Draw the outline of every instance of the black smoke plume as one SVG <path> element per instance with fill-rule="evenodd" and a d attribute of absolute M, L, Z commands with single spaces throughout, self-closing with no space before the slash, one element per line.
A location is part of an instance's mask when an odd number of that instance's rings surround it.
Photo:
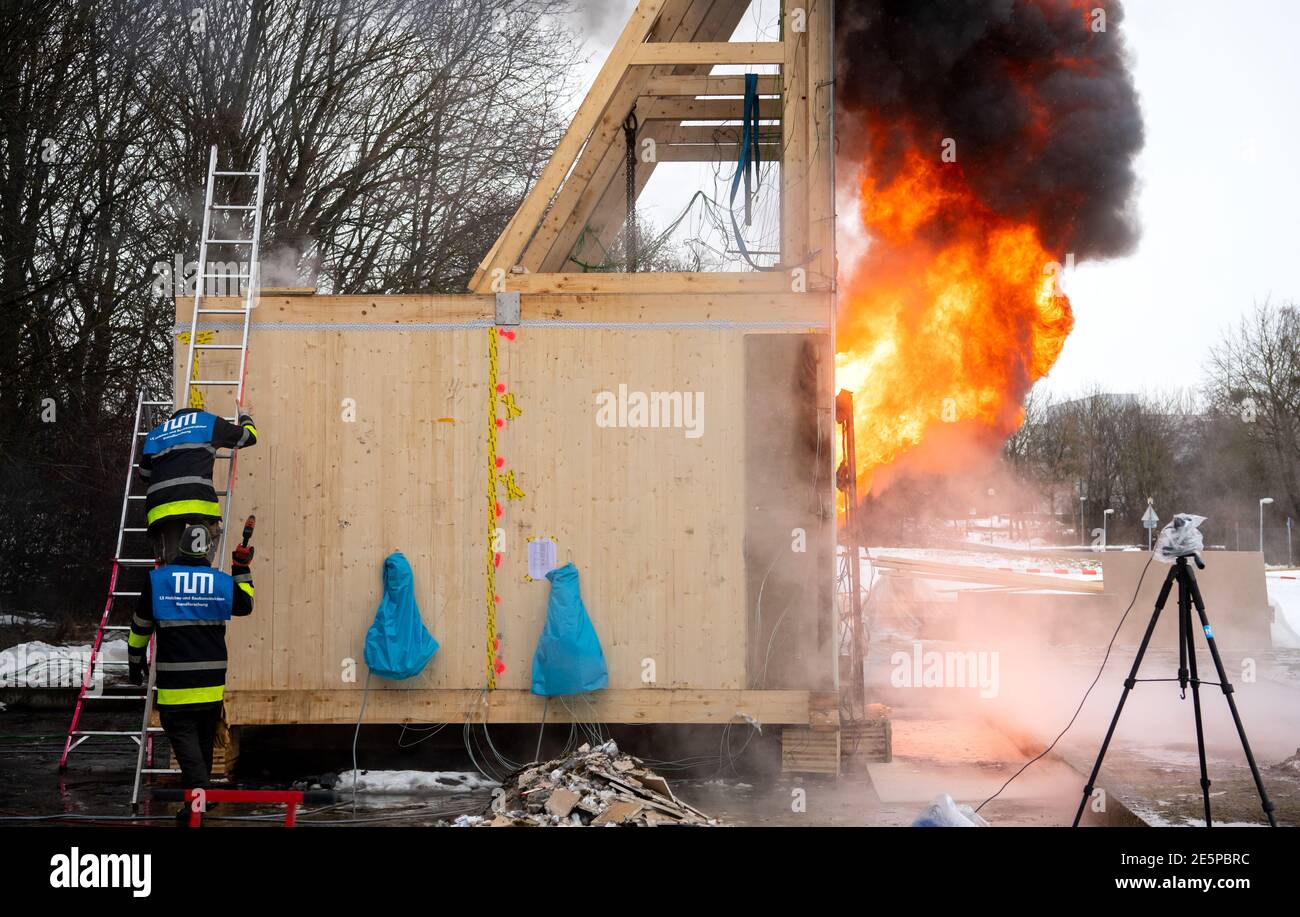
<path fill-rule="evenodd" d="M 1123 34 L 1123 7 L 1113 0 L 839 0 L 837 11 L 837 92 L 842 137 L 839 155 L 862 163 L 869 153 L 877 178 L 886 183 L 909 145 L 938 158 L 945 137 L 956 141 L 957 164 L 972 192 L 995 213 L 1036 225 L 1046 249 L 1083 259 L 1122 255 L 1133 250 L 1139 233 L 1131 209 L 1136 180 L 1132 164 L 1144 141 L 1139 101 L 1128 69 Z M 1096 30 L 1097 10 L 1104 11 L 1104 31 Z"/>

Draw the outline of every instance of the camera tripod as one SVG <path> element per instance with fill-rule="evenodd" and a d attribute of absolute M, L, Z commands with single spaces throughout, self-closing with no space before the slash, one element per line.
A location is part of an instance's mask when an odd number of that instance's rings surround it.
<path fill-rule="evenodd" d="M 1217 684 L 1223 692 L 1233 719 L 1267 819 L 1271 826 L 1276 827 L 1275 806 L 1266 792 L 1233 697 L 1234 688 L 1228 681 L 1194 572 L 1188 562 L 1191 558 L 1199 569 L 1206 567 L 1198 554 L 1178 556 L 1165 579 L 1114 714 L 1083 793 L 1073 824 L 1077 828 L 1093 791 L 1101 766 L 1130 692 L 1139 681 L 1171 681 L 1175 679 L 1139 679 L 1137 675 L 1160 616 L 1174 584 L 1178 586 L 1179 667 L 1177 680 L 1185 697 L 1189 685 L 1192 693 L 1202 792 L 1206 827 L 1211 826 L 1210 781 L 1208 777 L 1199 688 L 1203 684 Z M 1194 604 L 1218 677 L 1218 682 L 1203 682 L 1198 676 L 1191 608 Z"/>

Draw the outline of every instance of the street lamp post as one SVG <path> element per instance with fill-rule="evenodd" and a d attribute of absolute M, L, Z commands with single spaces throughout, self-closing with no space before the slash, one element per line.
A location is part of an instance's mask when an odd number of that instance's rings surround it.
<path fill-rule="evenodd" d="M 1103 511 L 1103 522 L 1102 545 L 1103 552 L 1106 548 L 1107 544 L 1107 537 L 1108 517 L 1116 511 L 1112 508 L 1108 508 Z"/>
<path fill-rule="evenodd" d="M 1288 566 L 1293 566 L 1294 562 L 1292 550 L 1292 535 L 1293 519 L 1288 515 L 1287 522 L 1288 563 Z"/>
<path fill-rule="evenodd" d="M 1080 546 L 1086 546 L 1086 534 L 1084 510 L 1084 503 L 1087 499 L 1085 495 L 1080 495 L 1079 499 L 1080 503 L 1080 523 L 1079 527 L 1080 537 Z"/>
<path fill-rule="evenodd" d="M 1265 497 L 1259 499 L 1259 550 L 1262 555 L 1264 550 L 1263 537 L 1263 511 L 1264 505 L 1274 503 L 1273 498 L 1269 497 Z"/>

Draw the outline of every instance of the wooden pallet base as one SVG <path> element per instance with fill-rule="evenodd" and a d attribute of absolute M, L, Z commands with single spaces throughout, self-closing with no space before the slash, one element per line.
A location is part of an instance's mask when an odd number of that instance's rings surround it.
<path fill-rule="evenodd" d="M 787 726 L 782 729 L 782 771 L 786 773 L 827 774 L 836 775 L 840 774 L 841 734 L 839 730 L 814 729 L 809 727 Z"/>
<path fill-rule="evenodd" d="M 842 751 L 845 758 L 861 763 L 872 762 L 887 763 L 892 761 L 892 730 L 891 721 L 886 717 L 845 722 L 842 726 Z"/>

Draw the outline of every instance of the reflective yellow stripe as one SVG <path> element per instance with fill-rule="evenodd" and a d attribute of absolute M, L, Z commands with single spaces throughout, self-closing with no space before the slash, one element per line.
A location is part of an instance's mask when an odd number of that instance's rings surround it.
<path fill-rule="evenodd" d="M 160 705 L 168 705 L 189 704 L 221 701 L 224 697 L 224 684 L 208 687 L 165 689 L 161 688 L 157 689 L 156 703 Z"/>
<path fill-rule="evenodd" d="M 254 588 L 252 584 L 248 583 L 238 583 L 238 588 L 247 594 L 250 598 L 254 598 Z"/>
<path fill-rule="evenodd" d="M 128 646 L 131 648 L 142 648 L 148 645 L 150 638 L 148 635 L 137 634 L 133 629 L 129 634 L 128 639 Z"/>
<path fill-rule="evenodd" d="M 251 424 L 245 424 L 243 429 L 249 430 L 253 436 L 255 440 L 258 435 L 256 428 Z"/>
<path fill-rule="evenodd" d="M 183 500 L 162 504 L 148 511 L 147 518 L 147 524 L 151 525 L 160 519 L 176 515 L 191 514 L 208 515 L 219 519 L 222 515 L 220 505 L 216 501 L 196 500 Z"/>

